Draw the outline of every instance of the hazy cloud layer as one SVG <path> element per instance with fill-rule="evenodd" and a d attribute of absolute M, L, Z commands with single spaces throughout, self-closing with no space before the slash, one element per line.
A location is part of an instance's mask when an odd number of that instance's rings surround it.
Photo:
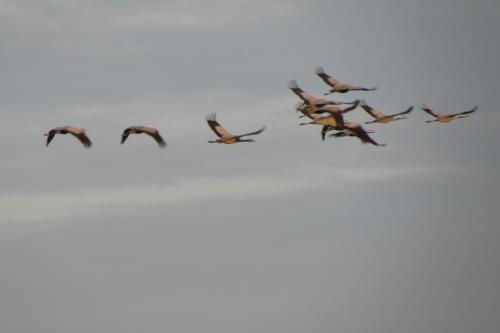
<path fill-rule="evenodd" d="M 500 295 L 498 200 L 500 196 L 497 95 L 499 45 L 496 36 L 500 28 L 500 8 L 497 1 L 335 1 L 0 1 L 0 143 L 0 330 L 7 332 L 248 332 L 499 332 Z M 379 86 L 378 91 L 334 96 L 341 101 L 364 97 L 368 103 L 390 114 L 416 105 L 408 120 L 386 125 L 372 124 L 375 140 L 389 144 L 384 148 L 362 145 L 353 138 L 321 140 L 318 126 L 300 126 L 293 107 L 298 100 L 287 88 L 287 82 L 295 78 L 306 91 L 319 95 L 328 89 L 312 72 L 317 64 L 347 83 Z M 228 146 L 205 143 L 214 138 L 204 119 L 212 111 L 234 134 L 267 126 L 255 143 Z M 424 123 L 428 115 L 417 109 L 423 102 L 445 113 L 480 107 L 473 117 L 446 125 Z M 65 123 L 85 128 L 95 145 L 87 151 L 71 136 L 57 136 L 47 148 L 42 134 Z M 169 146 L 162 151 L 148 136 L 132 136 L 120 146 L 121 131 L 131 125 L 157 126 Z M 370 118 L 362 109 L 348 113 L 349 120 L 364 122 Z"/>

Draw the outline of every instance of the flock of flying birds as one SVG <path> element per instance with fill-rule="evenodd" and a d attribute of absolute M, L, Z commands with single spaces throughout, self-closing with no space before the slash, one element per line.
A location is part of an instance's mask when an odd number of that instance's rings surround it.
<path fill-rule="evenodd" d="M 404 115 L 408 114 L 413 110 L 413 106 L 402 112 L 387 115 L 368 105 L 363 99 L 350 102 L 340 102 L 317 97 L 310 94 L 301 89 L 294 79 L 287 86 L 303 101 L 296 104 L 296 110 L 302 114 L 298 118 L 307 117 L 312 121 L 300 123 L 301 126 L 310 124 L 322 126 L 321 136 L 323 141 L 328 131 L 336 131 L 328 137 L 344 137 L 349 136 L 359 138 L 363 144 L 369 143 L 379 147 L 387 144 L 379 144 L 368 135 L 374 131 L 364 128 L 360 123 L 344 120 L 344 114 L 353 110 L 360 106 L 375 119 L 364 124 L 380 123 L 385 124 L 396 120 L 407 119 Z M 209 126 L 219 138 L 207 142 L 212 143 L 232 144 L 242 142 L 256 142 L 251 138 L 244 138 L 264 132 L 265 126 L 256 131 L 238 135 L 232 134 L 218 123 L 215 112 L 207 116 L 206 120 Z M 328 92 L 324 93 L 325 96 L 334 93 L 345 93 L 351 91 L 369 91 L 376 90 L 377 86 L 369 88 L 342 83 L 326 73 L 320 65 L 314 72 L 331 88 Z M 82 143 L 85 148 L 90 148 L 93 144 L 86 134 L 84 129 L 67 125 L 54 128 L 44 135 L 47 136 L 47 147 L 56 134 L 72 134 Z M 146 134 L 152 137 L 162 149 L 167 145 L 156 128 L 141 126 L 131 126 L 124 130 L 121 137 L 121 144 L 124 144 L 130 134 Z M 452 114 L 436 112 L 424 104 L 421 109 L 435 118 L 425 123 L 436 122 L 447 123 L 453 120 L 466 117 L 477 110 L 477 106 L 470 110 Z M 338 105 L 350 105 L 343 109 Z"/>

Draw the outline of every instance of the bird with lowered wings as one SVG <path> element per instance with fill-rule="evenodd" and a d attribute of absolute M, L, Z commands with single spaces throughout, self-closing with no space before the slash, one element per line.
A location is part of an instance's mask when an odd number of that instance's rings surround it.
<path fill-rule="evenodd" d="M 90 148 L 92 145 L 92 143 L 85 133 L 85 129 L 81 128 L 74 127 L 67 125 L 59 127 L 57 127 L 52 129 L 47 133 L 43 135 L 48 137 L 47 138 L 46 145 L 47 147 L 53 139 L 56 134 L 64 134 L 62 135 L 70 134 L 77 138 L 82 144 L 83 144 L 84 148 Z"/>
<path fill-rule="evenodd" d="M 159 131 L 155 128 L 148 127 L 142 126 L 130 126 L 123 131 L 121 139 L 121 144 L 124 144 L 130 134 L 146 134 L 153 138 L 161 148 L 165 148 L 167 145 L 166 143 L 159 133 Z"/>

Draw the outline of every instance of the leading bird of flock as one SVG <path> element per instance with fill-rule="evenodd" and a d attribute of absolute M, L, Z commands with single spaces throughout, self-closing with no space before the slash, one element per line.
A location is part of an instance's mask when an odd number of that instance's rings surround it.
<path fill-rule="evenodd" d="M 321 66 L 318 66 L 315 71 L 318 76 L 328 85 L 331 87 L 330 91 L 323 95 L 328 95 L 335 92 L 340 93 L 345 93 L 349 91 L 369 91 L 376 90 L 377 87 L 366 88 L 361 86 L 356 86 L 340 82 L 331 76 L 327 74 Z"/>
<path fill-rule="evenodd" d="M 209 126 L 213 131 L 213 132 L 220 138 L 212 141 L 207 141 L 210 143 L 217 143 L 232 144 L 240 142 L 255 142 L 255 140 L 251 138 L 249 139 L 242 139 L 242 137 L 260 134 L 260 133 L 264 131 L 265 125 L 260 129 L 256 131 L 244 134 L 238 135 L 233 135 L 218 123 L 216 119 L 216 114 L 214 113 L 209 115 L 208 115 L 206 119 Z"/>
<path fill-rule="evenodd" d="M 420 108 L 424 111 L 436 118 L 433 120 L 427 120 L 426 123 L 436 122 L 447 123 L 452 121 L 453 120 L 461 118 L 465 118 L 469 117 L 470 114 L 474 112 L 478 109 L 478 106 L 476 106 L 472 109 L 467 111 L 451 114 L 436 112 L 425 104 Z"/>
<path fill-rule="evenodd" d="M 92 145 L 92 143 L 85 133 L 85 129 L 81 128 L 74 127 L 67 125 L 65 126 L 57 127 L 50 130 L 48 133 L 44 134 L 44 136 L 47 136 L 46 146 L 48 146 L 56 134 L 61 134 L 65 135 L 69 133 L 76 137 L 83 145 L 86 148 L 90 148 Z"/>
<path fill-rule="evenodd" d="M 123 133 L 121 139 L 121 144 L 123 144 L 126 140 L 130 134 L 146 134 L 150 136 L 158 143 L 159 147 L 164 148 L 165 148 L 167 144 L 166 143 L 159 133 L 159 132 L 156 128 L 152 128 L 143 126 L 132 126 L 127 128 L 123 131 Z"/>

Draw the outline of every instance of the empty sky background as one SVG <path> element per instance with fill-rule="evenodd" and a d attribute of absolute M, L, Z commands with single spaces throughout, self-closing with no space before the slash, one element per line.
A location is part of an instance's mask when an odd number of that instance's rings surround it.
<path fill-rule="evenodd" d="M 28 1 L 0 0 L 0 331 L 12 333 L 117 332 L 325 332 L 416 333 L 427 332 L 500 332 L 500 227 L 498 222 L 500 149 L 498 100 L 500 75 L 499 57 L 500 5 L 497 0 L 347 1 Z M 295 78 L 304 89 L 318 95 L 328 89 L 312 71 L 318 65 L 345 82 L 379 87 L 378 91 L 331 96 L 341 101 L 363 97 L 373 106 L 390 113 L 427 103 L 438 111 L 458 112 L 480 105 L 473 117 L 448 124 L 424 124 L 429 116 L 417 108 L 406 120 L 386 125 L 372 125 L 374 139 L 389 144 L 384 148 L 362 145 L 355 138 L 321 141 L 318 127 L 299 127 L 293 105 L 299 100 L 287 89 L 287 82 Z M 267 127 L 254 144 L 218 145 L 205 143 L 215 137 L 203 118 L 214 111 L 222 124 L 235 133 Z M 65 123 L 85 128 L 95 145 L 87 151 L 71 136 L 57 136 L 47 149 L 42 134 Z M 149 137 L 132 135 L 124 146 L 119 145 L 121 131 L 132 124 L 158 127 L 169 146 L 161 151 Z M 348 120 L 367 121 L 370 116 L 360 110 L 349 113 Z"/>

